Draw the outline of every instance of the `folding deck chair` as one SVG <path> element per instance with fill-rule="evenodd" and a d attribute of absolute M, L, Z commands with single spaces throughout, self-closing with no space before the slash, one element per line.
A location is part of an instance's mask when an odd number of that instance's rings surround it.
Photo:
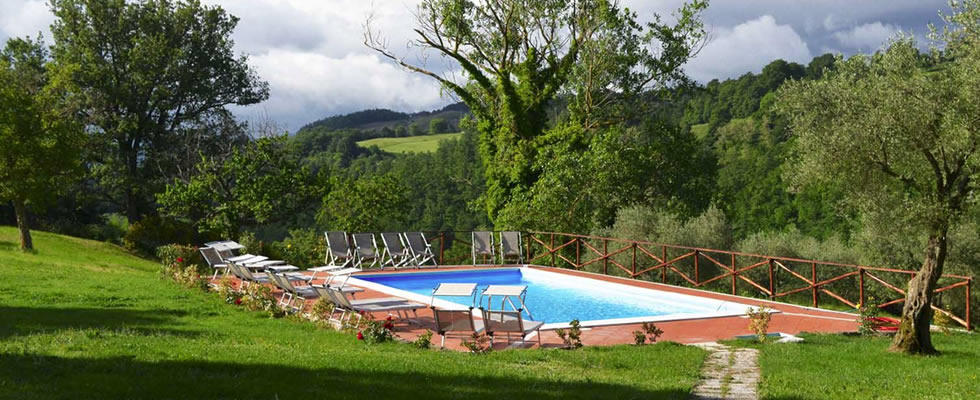
<path fill-rule="evenodd" d="M 413 258 L 406 247 L 402 244 L 402 237 L 399 233 L 391 232 L 381 233 L 382 242 L 384 247 L 381 256 L 381 270 L 388 266 L 395 268 L 399 268 L 405 266 L 413 260 Z"/>
<path fill-rule="evenodd" d="M 312 286 L 297 286 L 293 284 L 295 280 L 284 274 L 270 273 L 268 275 L 271 279 L 273 284 L 283 290 L 283 295 L 280 299 L 278 306 L 297 311 L 305 310 L 306 300 L 320 297 L 318 293 Z M 293 301 L 298 299 L 301 301 L 300 307 L 296 307 L 292 305 Z"/>
<path fill-rule="evenodd" d="M 517 231 L 506 231 L 500 233 L 500 251 L 501 263 L 505 263 L 508 257 L 516 258 L 518 264 L 523 264 L 524 260 L 522 250 L 521 233 Z"/>
<path fill-rule="evenodd" d="M 364 268 L 364 263 L 370 259 L 371 263 L 368 267 L 373 267 L 379 265 L 381 259 L 374 233 L 358 233 L 352 235 L 355 251 L 355 257 L 354 266 L 360 268 Z"/>
<path fill-rule="evenodd" d="M 437 332 L 441 337 L 440 347 L 445 348 L 445 338 L 451 334 L 464 338 L 467 338 L 484 330 L 484 325 L 482 321 L 474 320 L 472 309 L 438 309 L 431 306 L 436 326 Z"/>
<path fill-rule="evenodd" d="M 362 312 L 395 312 L 402 318 L 408 318 L 407 313 L 410 310 L 417 319 L 417 309 L 426 307 L 423 304 L 396 297 L 379 298 L 360 300 L 350 300 L 346 296 L 340 289 L 331 287 L 316 287 L 317 291 L 328 296 L 327 298 L 337 307 L 352 315 L 356 315 L 360 318 Z"/>
<path fill-rule="evenodd" d="M 487 333 L 491 339 L 491 346 L 496 335 L 502 333 L 506 334 L 509 343 L 511 333 L 519 335 L 523 344 L 526 337 L 533 332 L 537 332 L 538 341 L 538 345 L 541 345 L 540 329 L 543 325 L 543 321 L 527 321 L 523 320 L 521 309 L 510 311 L 499 310 L 493 311 L 481 308 L 483 319 Z"/>
<path fill-rule="evenodd" d="M 307 269 L 313 272 L 314 279 L 317 273 L 322 272 L 328 272 L 340 270 L 349 267 L 353 265 L 355 260 L 354 254 L 348 241 L 346 232 L 340 231 L 331 231 L 325 232 L 325 236 L 327 243 L 327 249 L 325 259 L 325 265 Z"/>
<path fill-rule="evenodd" d="M 201 247 L 199 250 L 204 259 L 214 271 L 214 273 L 211 279 L 215 280 L 220 270 L 224 270 L 224 274 L 228 274 L 229 268 L 228 263 L 223 260 L 217 250 L 212 247 Z"/>
<path fill-rule="evenodd" d="M 481 255 L 484 256 L 485 261 L 488 255 L 491 264 L 495 263 L 496 259 L 495 257 L 493 233 L 489 231 L 474 231 L 472 234 L 472 255 L 473 265 L 477 265 L 477 257 Z"/>
<path fill-rule="evenodd" d="M 412 258 L 413 264 L 418 268 L 420 268 L 428 262 L 432 261 L 432 266 L 438 266 L 433 252 L 429 243 L 422 232 L 406 232 L 404 235 L 405 241 L 408 245 L 407 247 Z"/>

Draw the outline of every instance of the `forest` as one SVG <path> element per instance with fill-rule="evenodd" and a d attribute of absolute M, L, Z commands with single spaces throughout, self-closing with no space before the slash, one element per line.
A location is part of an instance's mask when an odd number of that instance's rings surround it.
<path fill-rule="evenodd" d="M 634 14 L 613 7 L 588 17 L 595 37 L 573 36 L 574 52 L 546 41 L 528 55 L 504 51 L 498 58 L 479 53 L 454 54 L 436 41 L 461 42 L 462 48 L 480 48 L 485 42 L 438 26 L 421 26 L 422 43 L 456 58 L 473 78 L 466 86 L 436 78 L 459 103 L 437 110 L 410 114 L 381 108 L 314 120 L 294 133 L 236 120 L 228 107 L 257 104 L 268 97 L 268 85 L 250 68 L 247 56 L 235 54 L 228 38 L 239 20 L 219 8 L 167 0 L 89 8 L 85 0 L 55 0 L 52 43 L 22 37 L 8 41 L 1 55 L 4 111 L 0 116 L 0 138 L 17 145 L 0 151 L 0 156 L 17 160 L 0 170 L 0 223 L 117 243 L 150 255 L 157 246 L 172 243 L 198 244 L 213 238 L 246 238 L 267 243 L 311 243 L 323 231 L 516 229 L 595 234 L 693 246 L 918 270 L 941 247 L 941 272 L 974 275 L 980 262 L 977 210 L 972 201 L 973 150 L 961 154 L 943 149 L 940 193 L 933 193 L 929 180 L 909 165 L 871 158 L 884 175 L 853 176 L 847 172 L 868 170 L 867 165 L 822 163 L 808 155 L 836 156 L 821 149 L 818 136 L 833 139 L 837 126 L 842 132 L 877 132 L 873 126 L 931 125 L 927 116 L 873 120 L 885 116 L 834 106 L 833 99 L 819 96 L 839 89 L 840 99 L 852 94 L 843 82 L 854 77 L 884 77 L 922 85 L 904 89 L 941 93 L 931 104 L 970 97 L 951 88 L 972 83 L 964 70 L 975 56 L 971 25 L 954 20 L 979 10 L 966 6 L 952 21 L 965 36 L 950 35 L 945 50 L 926 50 L 906 38 L 871 56 L 819 55 L 805 65 L 776 59 L 756 73 L 700 85 L 684 75 L 683 66 L 706 35 L 699 16 L 707 3 L 694 1 L 679 9 L 676 23 L 652 22 L 644 33 L 636 26 Z M 460 139 L 443 142 L 434 153 L 391 154 L 357 145 L 358 140 L 462 132 Z M 532 23 L 532 17 L 564 21 L 565 8 L 543 8 L 518 18 L 517 24 Z M 949 146 L 975 142 L 977 135 L 967 122 L 947 130 L 967 137 L 950 139 Z M 424 2 L 420 11 L 435 21 L 454 16 L 437 2 Z M 367 26 L 366 45 L 396 63 L 405 63 L 377 40 Z M 976 102 L 963 100 L 964 110 L 936 110 L 942 130 Z M 884 183 L 876 200 L 855 192 L 857 186 Z M 642 41 L 659 41 L 664 51 L 654 55 L 642 46 Z M 51 139 L 43 144 L 20 132 L 41 132 Z M 493 37 L 493 27 L 478 19 L 469 21 Z M 933 91 L 924 82 L 942 75 L 942 87 Z M 132 30 L 115 30 L 106 21 L 124 21 Z M 894 135 L 907 148 L 923 145 Z"/>

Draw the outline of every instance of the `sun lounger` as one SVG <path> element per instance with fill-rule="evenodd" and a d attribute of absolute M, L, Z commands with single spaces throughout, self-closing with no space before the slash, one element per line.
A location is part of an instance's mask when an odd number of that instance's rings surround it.
<path fill-rule="evenodd" d="M 204 259 L 214 271 L 214 273 L 211 279 L 215 280 L 220 270 L 223 270 L 227 275 L 229 266 L 221 257 L 216 249 L 212 247 L 201 247 L 199 250 Z"/>
<path fill-rule="evenodd" d="M 271 273 L 267 275 L 271 278 L 273 284 L 283 290 L 283 295 L 280 299 L 278 305 L 297 311 L 301 311 L 305 308 L 306 300 L 318 298 L 319 294 L 313 287 L 307 286 L 297 286 L 293 284 L 294 280 L 287 276 L 281 274 Z M 302 303 L 297 307 L 292 304 L 298 298 Z"/>
<path fill-rule="evenodd" d="M 489 231 L 474 231 L 472 234 L 472 255 L 473 265 L 477 265 L 477 256 L 483 256 L 485 262 L 488 257 L 491 264 L 495 262 L 494 239 L 493 233 Z"/>
<path fill-rule="evenodd" d="M 382 242 L 384 247 L 382 251 L 381 260 L 381 270 L 386 267 L 399 268 L 408 265 L 413 259 L 407 248 L 403 246 L 401 234 L 393 232 L 381 233 Z"/>
<path fill-rule="evenodd" d="M 431 298 L 430 299 L 430 306 L 434 306 L 434 300 L 436 296 L 467 297 L 470 301 L 470 309 L 474 308 L 476 303 L 476 295 L 477 283 L 440 283 L 433 289 Z"/>
<path fill-rule="evenodd" d="M 440 347 L 445 347 L 445 340 L 447 336 L 454 335 L 465 338 L 468 338 L 483 331 L 484 327 L 483 322 L 474 319 L 472 309 L 457 309 L 453 310 L 431 307 L 436 325 L 436 331 L 441 337 Z"/>
<path fill-rule="evenodd" d="M 429 243 L 422 232 L 405 232 L 404 236 L 407 247 L 412 258 L 412 262 L 416 267 L 420 268 L 430 261 L 434 267 L 438 265 L 433 252 Z"/>
<path fill-rule="evenodd" d="M 325 232 L 327 247 L 325 262 L 328 266 L 335 266 L 346 267 L 352 265 L 354 261 L 354 256 L 346 232 L 340 231 Z"/>
<path fill-rule="evenodd" d="M 500 233 L 500 252 L 501 262 L 505 263 L 508 258 L 516 259 L 517 264 L 523 264 L 524 260 L 522 250 L 521 233 L 516 231 L 506 231 Z"/>
<path fill-rule="evenodd" d="M 229 266 L 233 274 L 241 280 L 243 286 L 247 286 L 254 282 L 262 284 L 267 283 L 271 283 L 266 273 L 254 273 L 245 267 L 232 262 Z"/>
<path fill-rule="evenodd" d="M 334 305 L 348 312 L 352 315 L 356 314 L 360 319 L 360 313 L 365 312 L 396 312 L 401 317 L 407 318 L 407 315 L 402 315 L 410 310 L 417 319 L 417 309 L 426 307 L 420 303 L 410 301 L 396 297 L 379 298 L 359 300 L 354 300 L 348 299 L 341 289 L 327 286 L 316 290 L 324 289 L 320 293 L 326 294 L 328 298 Z"/>
<path fill-rule="evenodd" d="M 354 246 L 355 256 L 354 267 L 363 268 L 366 261 L 371 261 L 369 267 L 373 267 L 379 265 L 381 259 L 374 233 L 358 233 L 352 235 Z"/>
<path fill-rule="evenodd" d="M 483 319 L 487 333 L 491 339 L 491 346 L 496 335 L 503 333 L 506 334 L 509 343 L 511 334 L 518 334 L 521 338 L 521 342 L 524 342 L 525 338 L 533 332 L 537 332 L 539 347 L 541 343 L 540 329 L 543 324 L 541 321 L 525 321 L 522 316 L 522 310 L 506 311 L 492 311 L 481 308 Z"/>

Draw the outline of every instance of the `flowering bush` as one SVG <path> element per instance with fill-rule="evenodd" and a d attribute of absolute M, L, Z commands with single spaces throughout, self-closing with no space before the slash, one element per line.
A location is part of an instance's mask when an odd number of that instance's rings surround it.
<path fill-rule="evenodd" d="M 329 321 L 330 317 L 333 313 L 335 308 L 334 304 L 325 298 L 321 297 L 314 303 L 309 314 L 309 319 L 313 322 Z"/>
<path fill-rule="evenodd" d="M 762 305 L 761 307 L 755 308 L 750 307 L 746 312 L 746 314 L 750 321 L 749 323 L 749 327 L 755 334 L 760 343 L 764 343 L 767 338 L 767 334 L 768 326 L 771 320 L 771 309 Z"/>
<path fill-rule="evenodd" d="M 394 340 L 393 330 L 394 328 L 394 321 L 393 317 L 389 315 L 383 320 L 374 320 L 369 313 L 367 318 L 363 319 L 360 328 L 357 333 L 357 338 L 368 344 L 382 343 Z"/>
<path fill-rule="evenodd" d="M 258 284 L 251 284 L 244 289 L 240 304 L 247 309 L 255 311 L 268 311 L 273 318 L 278 318 L 285 315 L 285 311 L 278 306 L 270 288 L 264 285 Z"/>
<path fill-rule="evenodd" d="M 201 255 L 199 249 L 195 246 L 190 246 L 174 244 L 159 246 L 156 250 L 156 256 L 160 259 L 162 264 L 167 265 L 178 263 L 184 265 L 196 264 L 197 265 L 202 265 L 206 264 Z"/>
<path fill-rule="evenodd" d="M 581 341 L 581 329 L 579 319 L 574 319 L 569 323 L 570 327 L 567 329 L 556 329 L 555 333 L 561 338 L 566 349 L 577 349 L 582 347 L 583 345 Z"/>
<path fill-rule="evenodd" d="M 472 353 L 477 354 L 485 354 L 492 351 L 492 347 L 490 344 L 490 337 L 482 333 L 475 333 L 471 336 L 474 341 L 469 341 L 465 339 L 462 339 L 461 346 L 467 349 Z"/>
<path fill-rule="evenodd" d="M 235 285 L 230 277 L 224 276 L 215 285 L 215 290 L 218 294 L 226 303 L 240 305 L 242 301 L 242 297 L 243 293 L 235 288 Z"/>

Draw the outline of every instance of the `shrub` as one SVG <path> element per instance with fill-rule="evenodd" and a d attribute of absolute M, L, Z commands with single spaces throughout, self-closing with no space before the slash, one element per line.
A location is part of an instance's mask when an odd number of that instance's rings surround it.
<path fill-rule="evenodd" d="M 632 332 L 634 336 L 634 340 L 636 345 L 641 345 L 645 344 L 646 340 L 646 336 L 644 332 L 638 330 Z"/>
<path fill-rule="evenodd" d="M 755 308 L 750 307 L 746 312 L 746 314 L 749 319 L 749 328 L 756 336 L 759 342 L 762 343 L 766 342 L 767 336 L 768 326 L 771 320 L 771 309 L 762 305 L 761 307 Z"/>
<path fill-rule="evenodd" d="M 156 216 L 147 216 L 142 220 L 131 225 L 123 239 L 123 245 L 129 249 L 148 253 L 152 253 L 154 249 L 171 243 L 186 244 L 197 243 L 206 240 L 198 235 L 197 231 L 192 225 L 175 219 Z"/>
<path fill-rule="evenodd" d="M 205 263 L 197 247 L 177 244 L 170 244 L 156 247 L 156 255 L 164 265 L 176 263 L 180 263 L 184 265 L 195 264 L 199 265 Z"/>
<path fill-rule="evenodd" d="M 860 317 L 859 321 L 860 325 L 858 330 L 861 335 L 873 335 L 877 333 L 879 325 L 876 319 L 879 315 L 880 311 L 878 305 L 873 296 L 869 296 L 866 302 L 859 304 L 858 310 L 859 308 Z"/>
<path fill-rule="evenodd" d="M 224 276 L 215 284 L 215 289 L 218 294 L 226 303 L 239 305 L 242 301 L 243 293 L 235 288 L 233 281 L 230 277 Z"/>
<path fill-rule="evenodd" d="M 250 310 L 257 311 L 269 311 L 270 317 L 277 318 L 284 316 L 285 312 L 283 309 L 279 308 L 270 288 L 264 285 L 258 284 L 251 284 L 244 289 L 242 297 L 241 305 Z"/>
<path fill-rule="evenodd" d="M 322 296 L 316 300 L 311 309 L 309 316 L 311 321 L 316 322 L 329 321 L 331 315 L 332 315 L 335 308 L 334 304 Z"/>
<path fill-rule="evenodd" d="M 567 329 L 556 329 L 555 332 L 563 341 L 564 348 L 569 349 L 577 349 L 582 347 L 583 345 L 581 341 L 581 329 L 579 319 L 574 319 L 569 323 L 570 327 Z"/>
<path fill-rule="evenodd" d="M 373 344 L 391 341 L 394 339 L 393 331 L 394 327 L 394 322 L 393 317 L 389 315 L 383 320 L 375 320 L 368 315 L 366 318 L 362 319 L 360 329 L 357 333 L 357 338 L 367 344 Z"/>
<path fill-rule="evenodd" d="M 326 248 L 325 238 L 322 233 L 311 229 L 294 229 L 289 231 L 289 236 L 281 242 L 273 242 L 266 245 L 266 251 L 270 254 L 274 254 L 276 258 L 280 258 L 293 265 L 303 268 L 308 268 L 322 265 Z"/>
<path fill-rule="evenodd" d="M 482 333 L 475 333 L 471 336 L 472 342 L 465 339 L 462 340 L 461 345 L 472 353 L 477 354 L 485 354 L 492 351 L 492 347 L 490 344 L 490 337 Z"/>
<path fill-rule="evenodd" d="M 412 342 L 414 346 L 420 349 L 429 349 L 431 346 L 431 339 L 433 335 L 432 331 L 427 329 L 426 331 L 418 336 L 415 341 Z"/>

